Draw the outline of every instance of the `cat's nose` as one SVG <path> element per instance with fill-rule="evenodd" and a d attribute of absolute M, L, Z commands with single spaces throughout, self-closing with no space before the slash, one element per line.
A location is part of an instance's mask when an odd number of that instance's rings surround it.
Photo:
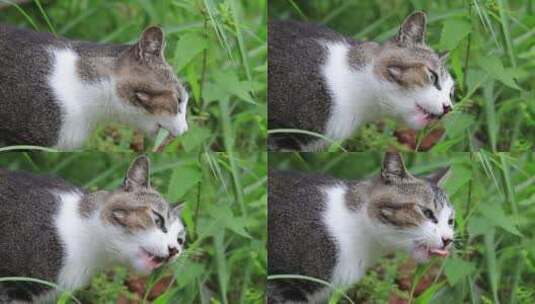
<path fill-rule="evenodd" d="M 448 246 L 452 241 L 452 239 L 450 238 L 443 238 L 445 237 L 442 238 L 443 246 L 444 248 Z"/>
<path fill-rule="evenodd" d="M 175 247 L 168 247 L 169 253 L 169 257 L 172 257 L 178 254 L 179 252 L 179 250 Z"/>
<path fill-rule="evenodd" d="M 443 114 L 441 115 L 444 115 L 450 112 L 451 112 L 452 108 L 450 105 L 445 105 L 444 103 L 443 108 Z"/>

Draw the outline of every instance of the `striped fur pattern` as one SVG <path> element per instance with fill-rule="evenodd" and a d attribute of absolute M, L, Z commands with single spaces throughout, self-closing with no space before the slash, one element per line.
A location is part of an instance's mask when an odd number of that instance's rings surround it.
<path fill-rule="evenodd" d="M 121 186 L 113 191 L 101 191 L 89 193 L 60 179 L 21 172 L 11 172 L 0 169 L 0 226 L 3 232 L 0 236 L 0 261 L 0 277 L 28 277 L 53 282 L 62 289 L 72 291 L 87 285 L 96 272 L 110 269 L 117 265 L 124 265 L 141 274 L 146 274 L 163 265 L 175 261 L 184 250 L 186 236 L 185 227 L 180 219 L 181 205 L 170 206 L 162 196 L 149 184 L 149 159 L 141 155 L 132 163 Z M 0 282 L 0 303 L 53 303 L 59 291 L 47 286 L 30 282 Z"/>
<path fill-rule="evenodd" d="M 70 40 L 48 33 L 16 28 L 0 23 L 0 78 L 2 82 L 0 93 L 0 146 L 17 144 L 47 146 L 62 150 L 80 149 L 96 127 L 110 121 L 124 123 L 154 136 L 160 128 L 166 129 L 175 137 L 188 130 L 187 115 L 188 94 L 182 81 L 176 77 L 171 66 L 166 61 L 164 55 L 165 42 L 163 30 L 158 27 L 149 27 L 140 36 L 139 41 L 132 45 L 116 44 L 104 44 Z"/>
<path fill-rule="evenodd" d="M 442 117 L 452 109 L 454 82 L 446 67 L 447 53 L 439 54 L 426 44 L 426 15 L 422 12 L 415 12 L 406 18 L 395 36 L 383 43 L 356 41 L 322 25 L 290 21 L 277 21 L 269 23 L 268 115 L 269 129 L 289 128 L 316 132 L 338 142 L 350 137 L 363 124 L 387 117 L 392 117 L 414 129 L 419 129 Z M 277 133 L 269 136 L 268 141 L 270 150 L 288 150 L 317 151 L 326 149 L 328 141 L 307 135 L 294 133 Z"/>
<path fill-rule="evenodd" d="M 417 262 L 425 262 L 433 256 L 447 256 L 453 240 L 454 209 L 440 186 L 447 176 L 448 169 L 441 169 L 426 177 L 415 177 L 407 171 L 399 153 L 386 153 L 380 176 L 362 181 L 347 181 L 325 176 L 299 173 L 269 171 L 268 220 L 268 271 L 269 275 L 284 274 L 302 275 L 326 281 L 334 287 L 346 288 L 359 281 L 365 274 L 367 269 L 375 264 L 378 258 L 386 254 L 398 251 L 408 252 Z M 270 280 L 268 286 L 268 303 L 326 303 L 330 290 L 323 285 L 300 279 Z"/>

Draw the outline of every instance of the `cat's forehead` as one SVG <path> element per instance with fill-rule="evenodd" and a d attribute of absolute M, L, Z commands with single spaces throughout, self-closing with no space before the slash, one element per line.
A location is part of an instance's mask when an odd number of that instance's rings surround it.
<path fill-rule="evenodd" d="M 433 209 L 437 210 L 438 211 L 445 209 L 450 209 L 452 214 L 453 212 L 454 214 L 454 209 L 448 198 L 446 192 L 437 185 L 429 182 L 429 187 L 432 189 L 433 193 L 433 198 L 432 205 Z"/>
<path fill-rule="evenodd" d="M 416 203 L 434 210 L 441 210 L 444 206 L 448 206 L 449 202 L 446 193 L 441 188 L 426 180 L 414 177 L 403 180 L 402 182 L 401 182 L 390 185 L 381 191 L 383 200 L 388 200 L 400 203 Z"/>
<path fill-rule="evenodd" d="M 426 45 L 415 45 L 408 47 L 400 47 L 394 44 L 387 44 L 385 47 L 385 56 L 387 60 L 394 61 L 398 61 L 402 64 L 423 64 L 434 70 L 441 75 L 447 73 L 447 70 L 445 66 L 440 57 L 433 49 Z"/>
<path fill-rule="evenodd" d="M 112 197 L 111 203 L 117 203 L 126 205 L 126 207 L 138 208 L 139 207 L 147 207 L 163 215 L 167 214 L 169 210 L 169 206 L 167 202 L 158 192 L 151 189 L 145 189 L 129 192 L 119 191 L 115 193 Z"/>
<path fill-rule="evenodd" d="M 146 68 L 151 70 L 151 73 L 152 71 L 154 77 L 158 79 L 160 82 L 166 85 L 170 85 L 172 86 L 178 84 L 178 81 L 171 66 L 167 63 L 167 62 L 163 61 L 156 64 L 148 65 L 146 65 Z"/>
<path fill-rule="evenodd" d="M 148 205 L 150 205 L 153 210 L 157 211 L 166 212 L 170 208 L 165 200 L 159 193 L 150 191 L 141 191 L 136 193 L 135 192 L 135 196 L 141 201 Z"/>

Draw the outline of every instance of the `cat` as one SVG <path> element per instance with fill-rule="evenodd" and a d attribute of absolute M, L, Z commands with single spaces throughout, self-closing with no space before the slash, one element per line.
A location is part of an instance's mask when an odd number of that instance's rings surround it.
<path fill-rule="evenodd" d="M 47 33 L 15 28 L 0 23 L 0 112 L 0 145 L 34 145 L 52 147 L 61 150 L 71 150 L 81 148 L 96 126 L 105 121 L 118 121 L 140 129 L 154 136 L 161 127 L 168 130 L 172 136 L 180 135 L 188 129 L 186 118 L 188 94 L 183 84 L 176 76 L 164 56 L 165 41 L 163 30 L 155 26 L 147 28 L 142 34 L 138 42 L 132 45 L 106 44 L 69 40 Z"/>
<path fill-rule="evenodd" d="M 186 231 L 180 217 L 182 204 L 171 206 L 149 183 L 149 159 L 145 156 L 139 156 L 132 163 L 121 186 L 115 190 L 90 192 L 56 177 L 41 176 L 19 171 L 13 172 L 0 168 L 0 247 L 0 277 L 26 277 L 43 280 L 57 284 L 63 290 L 73 291 L 88 284 L 92 276 L 97 272 L 119 264 L 125 265 L 142 274 L 147 274 L 166 263 L 172 263 L 184 250 Z M 9 281 L 0 283 L 0 302 L 31 303 L 52 302 L 59 292 L 47 286 L 30 282 Z"/>
<path fill-rule="evenodd" d="M 419 129 L 451 111 L 454 91 L 454 82 L 445 65 L 448 53 L 438 54 L 426 44 L 426 15 L 422 12 L 414 12 L 403 21 L 398 34 L 382 44 L 374 42 L 358 42 L 321 25 L 292 21 L 269 21 L 268 30 L 268 129 L 298 129 L 318 133 L 336 141 L 342 141 L 348 138 L 363 124 L 384 117 L 396 117 L 414 129 Z M 268 137 L 269 150 L 287 150 L 318 151 L 327 148 L 328 141 L 307 134 L 275 133 Z"/>
<path fill-rule="evenodd" d="M 407 171 L 399 153 L 386 152 L 380 175 L 364 181 L 348 181 L 322 175 L 269 170 L 268 189 L 268 274 L 302 275 L 326 281 L 336 287 L 347 287 L 359 281 L 379 257 L 394 251 L 407 251 L 418 262 L 423 263 L 433 256 L 447 256 L 454 236 L 454 209 L 444 191 L 440 187 L 447 175 L 448 169 L 443 168 L 428 176 L 422 178 L 413 176 Z M 275 279 L 268 282 L 268 303 L 326 303 L 331 289 L 317 283 L 296 279 Z"/>

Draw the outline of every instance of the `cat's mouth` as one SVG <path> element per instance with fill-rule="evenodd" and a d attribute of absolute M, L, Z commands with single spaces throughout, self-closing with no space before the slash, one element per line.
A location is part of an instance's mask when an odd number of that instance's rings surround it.
<path fill-rule="evenodd" d="M 423 107 L 418 104 L 416 104 L 416 107 L 419 112 L 429 121 L 436 120 L 440 119 L 443 115 L 444 114 L 435 114 L 427 110 Z"/>
<path fill-rule="evenodd" d="M 157 255 L 142 247 L 141 246 L 141 250 L 144 256 L 144 257 L 149 263 L 152 268 L 156 268 L 168 260 L 168 257 L 161 256 Z"/>
<path fill-rule="evenodd" d="M 447 249 L 433 248 L 428 248 L 428 255 L 433 256 L 438 256 L 445 257 L 449 255 L 449 251 Z"/>
<path fill-rule="evenodd" d="M 412 252 L 412 257 L 418 262 L 424 262 L 428 260 L 433 256 L 446 257 L 449 255 L 449 251 L 446 246 L 441 248 L 437 247 L 428 247 L 430 246 L 424 244 L 420 244 L 415 247 Z"/>

